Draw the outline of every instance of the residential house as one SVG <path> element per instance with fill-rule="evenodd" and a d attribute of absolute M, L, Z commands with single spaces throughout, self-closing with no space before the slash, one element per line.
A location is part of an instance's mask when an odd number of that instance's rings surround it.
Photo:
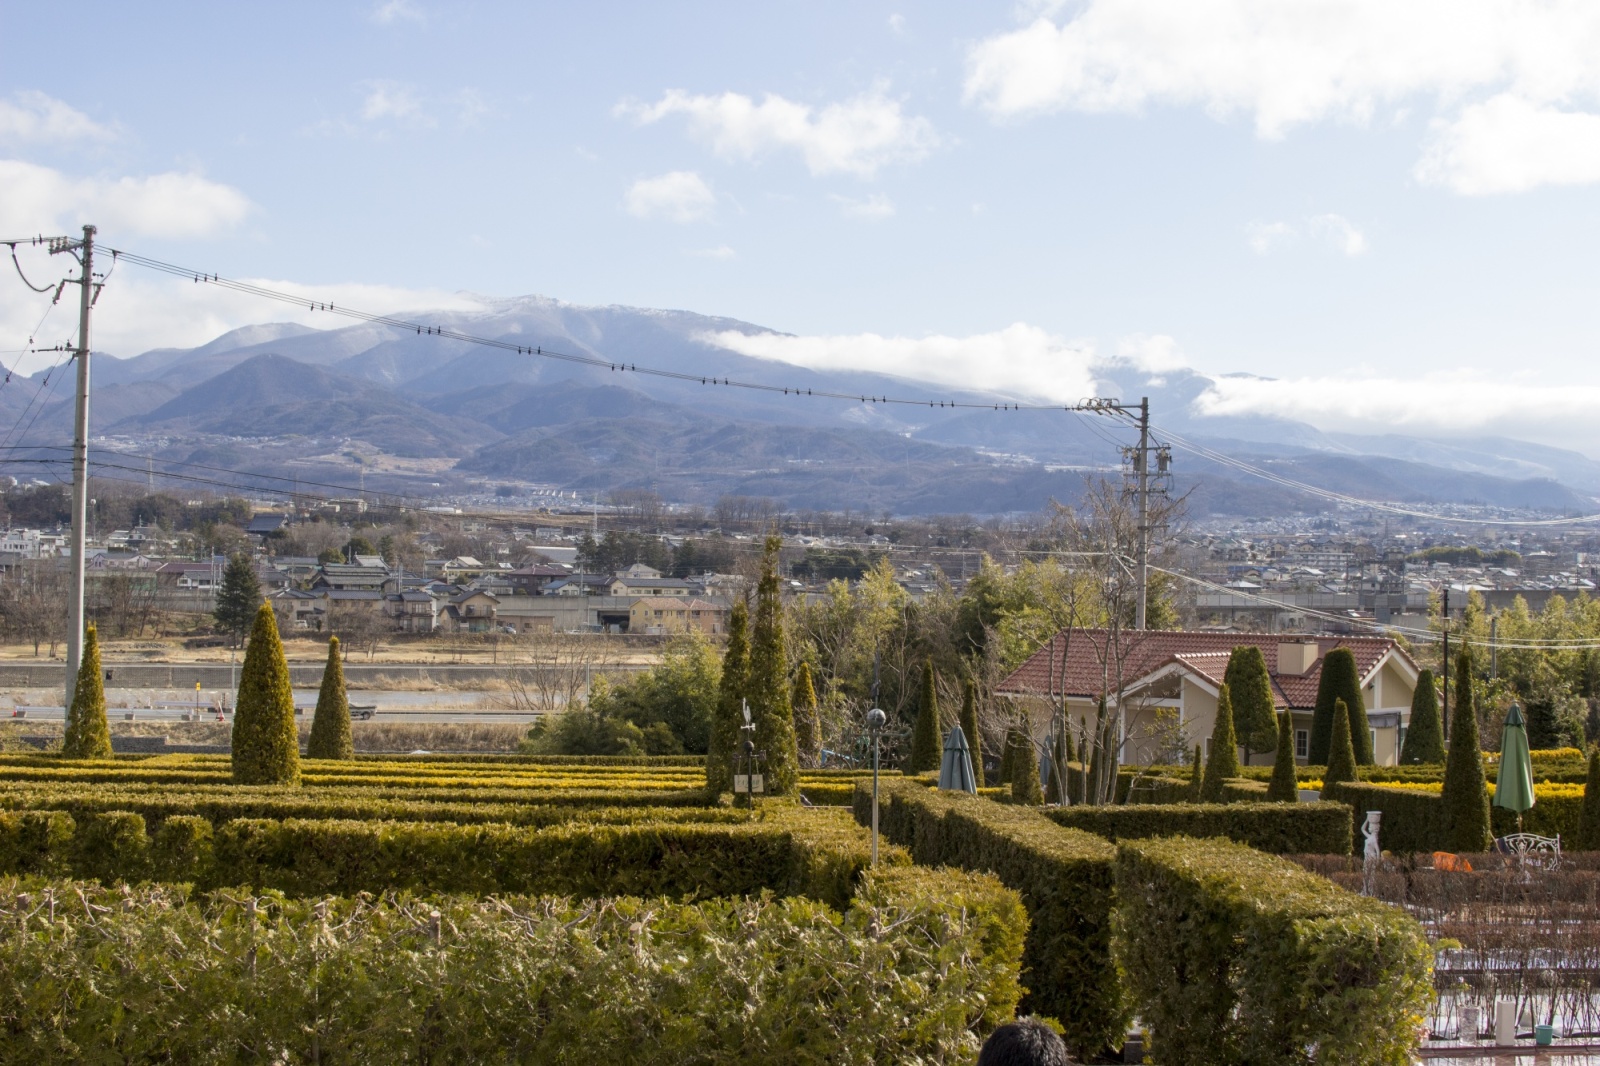
<path fill-rule="evenodd" d="M 271 603 L 278 618 L 280 630 L 320 632 L 326 627 L 326 602 L 323 596 L 313 592 L 291 588 L 280 588 L 266 594 L 266 600 Z"/>
<path fill-rule="evenodd" d="M 605 591 L 608 596 L 627 598 L 666 596 L 690 597 L 697 588 L 686 580 L 672 578 L 631 576 L 619 572 L 606 585 Z"/>
<path fill-rule="evenodd" d="M 497 626 L 496 615 L 499 598 L 483 589 L 464 589 L 447 601 L 442 617 L 445 627 L 456 632 L 488 632 Z"/>
<path fill-rule="evenodd" d="M 1064 702 L 1076 736 L 1086 729 L 1092 735 L 1099 700 L 1104 696 L 1113 714 L 1120 712 L 1118 734 L 1122 762 L 1139 764 L 1167 759 L 1198 744 L 1209 749 L 1219 691 L 1229 657 L 1236 646 L 1257 645 L 1268 665 L 1276 708 L 1292 714 L 1296 761 L 1306 763 L 1314 704 L 1326 654 L 1338 646 L 1349 649 L 1355 659 L 1377 764 L 1396 765 L 1420 669 L 1406 651 L 1390 638 L 1247 634 L 1204 632 L 1073 629 L 1059 634 L 997 685 L 996 692 L 1025 710 L 1036 734 L 1048 732 L 1052 706 Z M 1271 755 L 1254 755 L 1251 763 L 1270 765 Z"/>
<path fill-rule="evenodd" d="M 261 540 L 286 530 L 290 523 L 290 515 L 281 513 L 261 513 L 253 515 L 245 530 L 246 534 Z"/>
<path fill-rule="evenodd" d="M 391 620 L 394 628 L 400 632 L 425 634 L 434 632 L 438 624 L 438 601 L 426 591 L 420 588 L 407 588 L 398 592 L 390 592 L 385 595 L 385 612 Z"/>
<path fill-rule="evenodd" d="M 381 591 L 389 578 L 387 567 L 350 564 L 327 563 L 321 566 L 311 584 L 312 589 Z"/>
<path fill-rule="evenodd" d="M 630 605 L 628 631 L 635 634 L 662 635 L 694 631 L 706 635 L 720 635 L 726 632 L 728 608 L 696 598 L 672 597 L 639 598 Z"/>

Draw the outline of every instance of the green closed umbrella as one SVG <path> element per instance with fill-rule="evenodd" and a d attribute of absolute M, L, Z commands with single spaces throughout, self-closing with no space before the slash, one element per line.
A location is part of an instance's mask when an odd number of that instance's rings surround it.
<path fill-rule="evenodd" d="M 1514 703 L 1510 707 L 1503 729 L 1500 761 L 1493 805 L 1516 812 L 1520 832 L 1522 815 L 1534 805 L 1535 799 L 1531 771 L 1531 759 L 1525 727 L 1520 707 Z"/>
<path fill-rule="evenodd" d="M 957 790 L 976 795 L 976 784 L 970 750 L 961 725 L 954 725 L 947 737 L 943 752 L 938 787 L 945 790 Z"/>

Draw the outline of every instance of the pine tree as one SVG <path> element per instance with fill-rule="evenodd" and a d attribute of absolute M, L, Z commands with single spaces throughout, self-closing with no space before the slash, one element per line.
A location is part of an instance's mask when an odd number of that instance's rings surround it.
<path fill-rule="evenodd" d="M 1590 752 L 1581 813 L 1578 840 L 1574 842 L 1575 850 L 1600 850 L 1600 747 L 1591 747 Z"/>
<path fill-rule="evenodd" d="M 931 660 L 924 663 L 921 700 L 912 733 L 910 754 L 907 769 L 908 773 L 919 773 L 939 769 L 942 751 L 941 736 L 934 669 Z"/>
<path fill-rule="evenodd" d="M 743 600 L 737 600 L 729 614 L 727 642 L 723 659 L 717 704 L 714 713 L 706 759 L 707 788 L 714 795 L 732 791 L 733 763 L 743 723 L 742 707 L 749 676 L 748 610 Z"/>
<path fill-rule="evenodd" d="M 1491 840 L 1489 800 L 1471 684 L 1471 652 L 1464 649 L 1457 658 L 1457 686 L 1442 794 L 1448 851 L 1471 852 L 1487 850 Z"/>
<path fill-rule="evenodd" d="M 1234 730 L 1239 744 L 1245 749 L 1245 762 L 1247 766 L 1252 753 L 1273 751 L 1278 741 L 1279 732 L 1270 676 L 1265 658 L 1259 646 L 1251 644 L 1235 647 L 1225 670 L 1224 682 L 1228 685 L 1233 703 Z"/>
<path fill-rule="evenodd" d="M 1442 733 L 1442 723 L 1433 673 L 1429 670 L 1422 670 L 1419 675 L 1411 706 L 1407 733 L 1403 743 L 1399 761 L 1402 765 L 1419 764 L 1443 764 L 1447 758 Z"/>
<path fill-rule="evenodd" d="M 71 758 L 94 759 L 110 759 L 112 755 L 103 686 L 102 665 L 95 626 L 91 623 L 86 626 L 82 655 L 72 703 L 67 719 L 62 755 Z"/>
<path fill-rule="evenodd" d="M 329 653 L 314 714 L 306 753 L 308 758 L 349 760 L 354 758 L 351 720 L 340 655 L 339 641 L 336 636 L 329 639 Z"/>
<path fill-rule="evenodd" d="M 1286 711 L 1279 715 L 1279 730 L 1273 771 L 1267 791 L 1267 801 L 1286 802 L 1297 802 L 1299 790 L 1292 741 L 1292 715 Z"/>
<path fill-rule="evenodd" d="M 809 663 L 802 660 L 797 671 L 792 700 L 797 750 L 803 766 L 815 767 L 819 764 L 821 744 L 821 728 L 820 713 Z"/>
<path fill-rule="evenodd" d="M 242 667 L 232 737 L 232 778 L 235 784 L 300 784 L 300 759 L 290 676 L 272 608 L 263 602 L 257 612 Z"/>
<path fill-rule="evenodd" d="M 1197 803 L 1202 802 L 1205 782 L 1204 764 L 1201 746 L 1196 745 L 1191 763 L 1191 772 L 1186 800 L 1191 803 Z"/>
<path fill-rule="evenodd" d="M 216 605 L 213 615 L 219 630 L 231 635 L 236 645 L 255 620 L 257 609 L 263 601 L 260 585 L 252 561 L 248 555 L 240 552 L 231 557 L 223 574 L 216 598 Z"/>
<path fill-rule="evenodd" d="M 977 705 L 977 686 L 973 679 L 969 678 L 964 682 L 963 701 L 959 721 L 968 742 L 976 778 L 982 782 L 984 774 L 982 737 L 979 729 Z"/>
<path fill-rule="evenodd" d="M 1372 765 L 1371 737 L 1354 657 L 1349 648 L 1334 648 L 1324 657 L 1312 724 L 1308 763 L 1315 765 L 1325 765 L 1329 757 L 1335 702 L 1345 700 L 1348 713 L 1352 745 L 1358 765 Z"/>
<path fill-rule="evenodd" d="M 761 577 L 757 588 L 756 611 L 752 627 L 747 695 L 755 728 L 754 740 L 757 750 L 765 752 L 765 793 L 770 796 L 794 795 L 798 787 L 798 758 L 789 690 L 778 563 L 782 539 L 772 534 L 766 540 Z"/>
<path fill-rule="evenodd" d="M 1240 771 L 1230 690 L 1228 684 L 1220 685 L 1209 759 L 1206 765 L 1202 790 L 1202 802 L 1225 803 L 1224 788 L 1227 781 L 1238 777 Z"/>
<path fill-rule="evenodd" d="M 1342 699 L 1336 702 L 1328 765 L 1324 773 L 1323 786 L 1325 791 L 1330 785 L 1356 782 L 1358 778 L 1355 756 L 1351 734 L 1348 707 Z"/>
<path fill-rule="evenodd" d="M 1036 806 L 1044 802 L 1039 773 L 1039 762 L 1037 750 L 1028 735 L 1019 731 L 1015 735 L 1016 747 L 1014 758 L 1012 788 L 1012 803 Z"/>

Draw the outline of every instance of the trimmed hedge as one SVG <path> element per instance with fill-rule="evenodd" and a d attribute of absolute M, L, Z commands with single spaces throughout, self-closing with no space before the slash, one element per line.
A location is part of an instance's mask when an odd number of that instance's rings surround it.
<path fill-rule="evenodd" d="M 806 895 L 842 907 L 847 903 L 870 860 L 869 841 L 847 814 L 772 806 L 734 823 L 678 822 L 575 822 L 543 828 L 410 822 L 239 819 L 217 826 L 193 817 L 169 817 L 151 842 L 142 816 L 121 810 L 75 818 L 65 813 L 17 812 L 0 816 L 0 873 L 61 873 L 102 881 L 190 880 L 204 887 L 253 886 L 300 896 L 410 891 L 479 894 L 506 892 L 594 897 L 615 894 L 680 897 L 760 894 Z M 891 848 L 887 862 L 906 864 L 905 853 Z"/>
<path fill-rule="evenodd" d="M 1360 826 L 1370 809 L 1382 812 L 1378 841 L 1384 850 L 1396 853 L 1426 853 L 1452 850 L 1446 810 L 1440 793 L 1361 782 L 1329 786 L 1323 796 L 1353 808 L 1353 825 Z M 1568 848 L 1576 847 L 1580 838 L 1582 794 L 1541 797 L 1523 817 L 1523 831 L 1549 836 L 1560 835 Z M 1518 831 L 1514 812 L 1491 806 L 1491 824 L 1494 835 L 1503 836 Z"/>
<path fill-rule="evenodd" d="M 1341 802 L 1290 804 L 1260 802 L 1223 804 L 1183 804 L 1049 808 L 1042 813 L 1057 824 L 1091 832 L 1113 841 L 1164 836 L 1223 837 L 1272 854 L 1327 853 L 1350 854 L 1352 842 L 1352 809 Z"/>
<path fill-rule="evenodd" d="M 996 803 L 957 792 L 933 790 L 908 782 L 880 786 L 880 828 L 890 841 L 908 847 L 918 865 L 945 865 L 990 872 L 1020 894 L 1030 919 L 1023 959 L 1023 982 L 1029 990 L 1023 1007 L 1030 1012 L 1053 1016 L 1062 1023 L 1069 1046 L 1090 1056 L 1120 1041 L 1127 1018 L 1120 979 L 1110 953 L 1114 847 L 1092 834 L 1055 825 L 1035 809 Z M 871 785 L 858 783 L 854 807 L 858 823 L 871 825 Z"/>
<path fill-rule="evenodd" d="M 596 1062 L 707 1063 L 966 1062 L 975 1058 L 981 1038 L 1016 1009 L 1023 916 L 1015 894 L 988 877 L 949 871 L 884 872 L 867 879 L 852 907 L 842 914 L 811 900 L 746 899 L 684 903 L 612 898 L 599 905 L 556 899 L 236 899 L 226 893 L 192 899 L 171 888 L 103 890 L 70 882 L 0 883 L 0 1009 L 6 1020 L 6 1060 L 47 1066 L 88 1062 L 592 1063 Z"/>
<path fill-rule="evenodd" d="M 1118 954 L 1140 1017 L 1152 1029 L 1152 1056 L 1167 1066 L 1299 1063 L 1402 1065 L 1411 1063 L 1431 996 L 1432 950 L 1420 925 L 1396 908 L 1349 893 L 1291 863 L 1231 842 L 1180 838 L 1121 843 L 1116 860 Z"/>

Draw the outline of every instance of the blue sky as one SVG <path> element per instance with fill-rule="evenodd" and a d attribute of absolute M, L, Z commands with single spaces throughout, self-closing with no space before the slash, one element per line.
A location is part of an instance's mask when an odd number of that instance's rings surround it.
<path fill-rule="evenodd" d="M 1428 433 L 1511 432 L 1600 452 L 1592 415 L 1599 404 L 1600 4 L 1503 0 L 1082 0 L 1078 3 L 450 4 L 416 0 L 347 4 L 46 6 L 3 0 L 0 16 L 0 238 L 97 222 L 105 242 L 225 275 L 271 280 L 381 310 L 470 303 L 459 292 L 680 308 L 735 317 L 799 336 L 749 343 L 753 353 L 820 364 L 862 364 L 1067 397 L 1082 393 L 1095 362 L 1111 358 L 1277 378 L 1226 384 L 1209 400 L 1218 410 L 1274 410 L 1329 426 Z M 125 356 L 161 344 L 196 344 L 229 326 L 282 315 L 129 271 L 116 278 L 101 306 L 96 345 Z M 0 284 L 0 350 L 20 349 L 43 306 L 14 280 Z M 44 337 L 71 327 L 58 311 Z"/>

